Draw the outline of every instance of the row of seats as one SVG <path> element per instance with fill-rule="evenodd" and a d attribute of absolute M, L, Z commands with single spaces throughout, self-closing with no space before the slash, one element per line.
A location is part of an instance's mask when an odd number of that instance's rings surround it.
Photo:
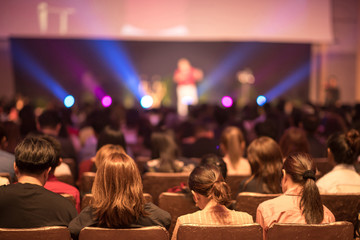
<path fill-rule="evenodd" d="M 306 240 L 311 239 L 334 240 L 353 240 L 353 227 L 351 223 L 347 222 L 336 222 L 328 224 L 275 224 L 267 231 L 267 240 L 289 239 Z M 187 240 L 202 239 L 213 240 L 217 239 L 236 240 L 263 240 L 262 228 L 258 223 L 243 225 L 225 225 L 221 226 L 207 225 L 185 224 L 180 226 L 177 235 L 177 240 Z M 100 239 L 125 240 L 169 240 L 170 236 L 168 231 L 162 227 L 156 226 L 131 229 L 113 229 L 90 227 L 89 226 L 80 231 L 79 240 L 96 240 Z M 51 239 L 54 240 L 71 240 L 70 233 L 66 227 L 58 227 L 47 227 L 31 229 L 0 229 L 0 239 L 7 240 L 26 240 L 30 239 L 45 240 Z"/>

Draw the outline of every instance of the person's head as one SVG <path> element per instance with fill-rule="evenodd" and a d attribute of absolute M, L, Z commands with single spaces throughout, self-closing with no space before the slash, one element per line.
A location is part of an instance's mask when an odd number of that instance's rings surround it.
<path fill-rule="evenodd" d="M 59 141 L 55 138 L 51 136 L 47 135 L 45 135 L 41 137 L 50 143 L 53 148 L 55 152 L 55 161 L 53 161 L 51 165 L 51 169 L 50 174 L 54 174 L 56 167 L 60 165 L 62 160 L 61 159 L 61 145 Z"/>
<path fill-rule="evenodd" d="M 230 202 L 231 198 L 231 192 L 230 188 L 225 181 L 218 167 L 211 165 L 203 165 L 195 168 L 191 173 L 189 177 L 188 183 L 189 187 L 192 192 L 195 201 L 200 209 L 202 209 L 206 206 L 208 202 L 212 200 L 221 205 L 226 205 Z"/>
<path fill-rule="evenodd" d="M 30 176 L 39 179 L 42 184 L 44 185 L 47 179 L 50 170 L 56 160 L 56 153 L 51 143 L 41 137 L 29 136 L 19 143 L 15 149 L 15 172 L 19 180 L 23 176 Z"/>
<path fill-rule="evenodd" d="M 235 165 L 240 159 L 243 156 L 245 148 L 245 140 L 243 134 L 240 129 L 234 126 L 229 126 L 231 127 L 226 127 L 223 131 L 220 140 L 220 147 L 222 151 L 225 155 L 228 155 L 232 164 Z"/>
<path fill-rule="evenodd" d="M 280 139 L 279 143 L 283 156 L 285 157 L 293 153 L 300 152 L 309 153 L 309 144 L 305 133 L 301 128 L 295 127 L 289 127 L 284 133 Z"/>
<path fill-rule="evenodd" d="M 102 163 L 103 163 L 105 159 L 109 158 L 110 155 L 114 153 L 121 153 L 126 154 L 126 153 L 122 146 L 118 145 L 108 144 L 103 146 L 97 151 L 95 159 L 95 164 L 98 169 Z"/>
<path fill-rule="evenodd" d="M 46 110 L 37 118 L 38 125 L 37 125 L 39 130 L 42 131 L 45 129 L 49 129 L 53 130 L 58 134 L 61 128 L 61 118 L 59 114 L 56 110 Z"/>
<path fill-rule="evenodd" d="M 178 60 L 178 68 L 181 70 L 185 71 L 190 69 L 191 67 L 191 65 L 188 59 L 184 58 L 182 58 Z"/>
<path fill-rule="evenodd" d="M 253 177 L 261 179 L 263 183 L 263 189 L 268 193 L 280 193 L 281 189 L 279 184 L 281 177 L 281 171 L 283 163 L 282 161 L 283 157 L 279 146 L 274 140 L 268 137 L 261 137 L 256 139 L 248 146 L 247 153 L 247 157 L 250 164 Z"/>
<path fill-rule="evenodd" d="M 91 204 L 94 210 L 94 216 L 99 222 L 99 226 L 110 227 L 129 226 L 141 216 L 146 214 L 144 208 L 145 201 L 143 195 L 143 187 L 140 174 L 136 164 L 132 158 L 125 154 L 116 152 L 117 153 L 110 154 L 99 167 L 96 174 L 92 190 L 93 196 L 93 200 Z"/>
<path fill-rule="evenodd" d="M 302 187 L 301 194 L 301 198 L 299 206 L 305 218 L 306 222 L 310 224 L 313 223 L 317 224 L 322 222 L 324 214 L 320 194 L 315 181 L 316 166 L 309 154 L 303 153 L 297 153 L 287 156 L 283 165 L 283 171 L 282 169 L 283 177 L 281 183 L 282 183 L 283 193 L 290 188 L 298 186 Z"/>
<path fill-rule="evenodd" d="M 2 125 L 1 123 L 0 125 L 0 150 L 5 150 L 7 147 L 7 134 L 3 126 Z"/>
<path fill-rule="evenodd" d="M 174 160 L 176 160 L 179 156 L 179 150 L 172 133 L 167 131 L 159 131 L 157 132 L 153 132 L 151 136 L 151 145 L 152 159 L 160 159 L 160 164 L 159 171 L 168 172 L 176 172 L 177 170 L 175 165 L 174 164 Z"/>
<path fill-rule="evenodd" d="M 201 159 L 200 165 L 213 165 L 219 168 L 224 179 L 226 179 L 227 175 L 227 167 L 225 162 L 224 162 L 222 158 L 215 154 L 205 154 Z"/>
<path fill-rule="evenodd" d="M 126 143 L 124 135 L 122 131 L 114 129 L 109 126 L 106 126 L 103 131 L 99 134 L 97 146 L 97 150 L 98 150 L 103 146 L 107 144 L 120 145 L 126 152 Z"/>
<path fill-rule="evenodd" d="M 317 114 L 304 114 L 302 118 L 302 119 L 301 123 L 304 130 L 308 133 L 312 134 L 316 132 L 320 124 L 320 120 Z"/>
<path fill-rule="evenodd" d="M 360 135 L 358 131 L 354 129 L 352 129 L 346 133 L 337 133 L 333 134 L 328 138 L 327 142 L 328 154 L 329 158 L 333 160 L 338 164 L 344 163 L 345 164 L 353 164 L 356 162 L 360 152 Z"/>

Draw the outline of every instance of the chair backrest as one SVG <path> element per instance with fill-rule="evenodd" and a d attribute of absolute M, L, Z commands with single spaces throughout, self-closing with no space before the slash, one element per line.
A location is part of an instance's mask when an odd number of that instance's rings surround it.
<path fill-rule="evenodd" d="M 174 228 L 178 217 L 187 214 L 192 213 L 198 210 L 199 210 L 199 208 L 195 206 L 195 202 L 193 200 L 191 195 L 182 193 L 173 193 L 165 192 L 160 194 L 159 199 L 159 207 L 164 210 L 170 213 L 171 217 L 171 225 L 169 229 L 169 233 L 172 234 Z"/>
<path fill-rule="evenodd" d="M 157 226 L 150 227 L 135 228 L 123 229 L 112 229 L 106 228 L 86 227 L 80 231 L 79 240 L 97 240 L 101 239 L 122 240 L 162 240 L 169 240 L 169 234 L 164 227 Z"/>
<path fill-rule="evenodd" d="M 75 159 L 71 158 L 64 158 L 62 159 L 64 163 L 68 165 L 71 171 L 72 179 L 72 184 L 70 183 L 68 183 L 74 186 L 75 186 L 75 178 L 77 175 L 77 164 Z"/>
<path fill-rule="evenodd" d="M 148 172 L 143 175 L 143 188 L 144 192 L 149 193 L 153 198 L 154 203 L 158 205 L 158 198 L 160 194 L 175 186 L 179 186 L 181 182 L 186 182 L 188 181 L 189 173 L 164 173 Z"/>
<path fill-rule="evenodd" d="M 270 199 L 280 196 L 280 194 L 266 194 L 247 192 L 241 192 L 243 193 L 239 193 L 236 199 L 236 203 L 235 208 L 236 210 L 246 212 L 252 216 L 254 221 L 256 220 L 256 213 L 258 205 L 263 202 Z"/>
<path fill-rule="evenodd" d="M 235 200 L 238 194 L 239 190 L 240 183 L 246 179 L 250 177 L 251 176 L 241 175 L 228 175 L 226 179 L 226 182 L 229 186 L 231 190 L 232 199 Z"/>
<path fill-rule="evenodd" d="M 353 238 L 354 229 L 352 224 L 348 222 L 333 222 L 335 223 L 323 224 L 275 224 L 269 228 L 266 234 L 268 240 L 288 239 L 305 240 L 311 239 L 332 240 L 352 240 Z"/>
<path fill-rule="evenodd" d="M 200 239 L 213 240 L 217 239 L 236 240 L 262 240 L 262 229 L 260 225 L 256 223 L 252 224 L 238 225 L 208 225 L 188 224 L 184 224 L 180 225 L 178 230 L 177 237 L 178 240 L 191 240 Z"/>
<path fill-rule="evenodd" d="M 5 240 L 29 240 L 33 239 L 40 240 L 71 240 L 70 231 L 66 228 L 68 227 L 60 226 L 50 226 L 52 227 L 30 228 L 22 229 L 18 229 L 0 228 L 0 239 Z"/>
<path fill-rule="evenodd" d="M 321 177 L 332 170 L 334 166 L 334 163 L 329 162 L 328 158 L 315 158 L 312 160 L 314 160 L 317 170 L 317 178 L 319 178 Z"/>
<path fill-rule="evenodd" d="M 360 211 L 360 194 L 322 194 L 321 196 L 322 202 L 334 215 L 336 220 L 339 221 L 347 221 L 353 223 L 355 227 L 355 225 L 357 220 L 358 214 Z"/>
<path fill-rule="evenodd" d="M 0 177 L 3 177 L 8 179 L 10 184 L 11 182 L 12 184 L 12 180 L 10 174 L 11 173 L 6 172 L 0 172 Z"/>
<path fill-rule="evenodd" d="M 82 198 L 81 203 L 81 210 L 88 206 L 93 198 L 93 196 L 90 192 L 89 194 L 85 194 Z M 145 197 L 145 202 L 148 203 L 148 202 L 152 202 L 152 197 L 151 195 L 147 193 L 143 193 L 144 199 Z"/>
<path fill-rule="evenodd" d="M 80 192 L 81 194 L 85 194 L 90 193 L 95 179 L 95 174 L 97 173 L 91 172 L 84 172 L 81 178 L 81 183 L 79 189 L 80 187 Z"/>
<path fill-rule="evenodd" d="M 66 193 L 62 194 L 61 195 L 70 201 L 71 201 L 71 202 L 76 208 L 76 200 L 74 196 L 70 194 L 64 194 Z"/>
<path fill-rule="evenodd" d="M 55 177 L 60 181 L 68 184 L 74 186 L 74 179 L 72 175 L 63 175 Z"/>

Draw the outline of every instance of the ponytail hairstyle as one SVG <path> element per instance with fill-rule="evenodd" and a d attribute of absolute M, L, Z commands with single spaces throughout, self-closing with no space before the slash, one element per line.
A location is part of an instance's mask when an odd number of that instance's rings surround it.
<path fill-rule="evenodd" d="M 300 184 L 303 188 L 301 192 L 301 198 L 299 206 L 305 218 L 306 223 L 311 224 L 316 224 L 321 223 L 324 217 L 324 212 L 322 203 L 319 191 L 315 182 L 316 178 L 315 177 L 316 167 L 313 161 L 309 154 L 303 153 L 297 153 L 289 155 L 286 159 L 284 163 L 283 168 L 286 172 L 291 178 L 294 183 Z"/>
<path fill-rule="evenodd" d="M 219 204 L 226 205 L 230 203 L 231 199 L 231 192 L 230 188 L 225 181 L 218 167 L 211 165 L 203 165 L 195 168 L 190 175 L 188 183 L 190 190 L 200 194 L 214 200 Z"/>
<path fill-rule="evenodd" d="M 224 129 L 221 136 L 220 143 L 221 143 L 223 152 L 228 154 L 231 162 L 232 166 L 235 166 L 243 155 L 243 150 L 242 145 L 245 140 L 243 134 L 239 128 L 237 127 L 231 126 Z"/>
<path fill-rule="evenodd" d="M 354 164 L 356 161 L 359 154 L 360 146 L 360 135 L 358 131 L 354 129 L 351 129 L 351 130 L 344 134 L 345 133 L 337 133 L 333 134 L 328 138 L 327 142 L 327 146 L 330 150 L 332 154 L 334 157 L 335 162 L 338 164 L 344 163 L 345 164 Z"/>

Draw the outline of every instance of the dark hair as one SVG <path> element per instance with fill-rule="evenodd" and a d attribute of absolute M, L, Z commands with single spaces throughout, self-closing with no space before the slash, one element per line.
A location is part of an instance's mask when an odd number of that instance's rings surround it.
<path fill-rule="evenodd" d="M 309 133 L 313 134 L 314 133 L 315 133 L 318 128 L 319 124 L 320 124 L 320 120 L 318 115 L 316 114 L 304 114 L 302 117 L 302 119 L 303 129 Z"/>
<path fill-rule="evenodd" d="M 51 166 L 51 170 L 52 174 L 54 172 L 56 167 L 59 165 L 61 154 L 61 145 L 59 141 L 55 138 L 51 136 L 47 135 L 43 135 L 42 138 L 49 142 L 53 148 L 55 152 L 55 161 L 53 161 Z"/>
<path fill-rule="evenodd" d="M 354 164 L 356 161 L 359 154 L 360 146 L 360 135 L 358 131 L 354 129 L 349 130 L 346 134 L 342 133 L 337 133 L 333 134 L 328 138 L 327 142 L 327 146 L 330 150 L 334 157 L 335 162 L 339 164 L 341 163 L 350 164 Z"/>
<path fill-rule="evenodd" d="M 282 161 L 283 157 L 279 146 L 274 140 L 268 137 L 261 137 L 254 140 L 249 146 L 247 150 L 247 155 L 251 168 L 252 176 L 245 182 L 244 187 L 254 178 L 258 179 L 262 184 L 263 190 L 267 193 L 280 193 L 281 189 L 279 183 L 281 180 L 281 171 L 283 163 Z"/>
<path fill-rule="evenodd" d="M 55 151 L 50 142 L 40 137 L 31 136 L 27 137 L 21 142 L 20 142 L 15 149 L 15 161 L 16 165 L 21 173 L 40 174 L 45 170 L 54 165 L 54 163 L 56 160 L 56 155 Z"/>
<path fill-rule="evenodd" d="M 200 165 L 213 165 L 219 168 L 224 179 L 226 179 L 227 175 L 227 168 L 226 164 L 223 160 L 222 158 L 215 154 L 207 154 L 203 156 L 201 160 Z"/>
<path fill-rule="evenodd" d="M 218 203 L 224 205 L 230 204 L 231 196 L 231 192 L 230 188 L 225 181 L 218 167 L 211 165 L 203 165 L 195 168 L 191 173 L 189 177 L 188 183 L 190 190 L 200 194 L 214 200 Z"/>
<path fill-rule="evenodd" d="M 59 113 L 55 110 L 45 110 L 38 118 L 38 122 L 41 128 L 48 127 L 54 129 L 57 125 L 61 123 L 61 118 Z"/>
<path fill-rule="evenodd" d="M 280 140 L 279 143 L 283 156 L 287 156 L 293 153 L 300 152 L 309 153 L 309 145 L 305 132 L 300 128 L 294 127 L 290 127 L 285 131 Z"/>
<path fill-rule="evenodd" d="M 126 143 L 124 135 L 122 131 L 121 130 L 117 130 L 108 126 L 106 126 L 102 132 L 100 134 L 98 138 L 97 149 L 98 150 L 103 146 L 109 144 L 116 145 L 120 145 L 126 152 Z"/>
<path fill-rule="evenodd" d="M 296 153 L 288 156 L 285 160 L 283 167 L 285 171 L 291 178 L 294 183 L 300 184 L 303 188 L 301 194 L 301 198 L 299 206 L 305 218 L 306 223 L 311 224 L 316 224 L 321 223 L 324 217 L 324 211 L 319 191 L 315 181 L 315 177 L 316 167 L 312 159 L 309 154 L 303 153 Z"/>
<path fill-rule="evenodd" d="M 161 131 L 152 133 L 151 138 L 151 153 L 152 151 L 151 158 L 154 159 L 160 158 L 160 162 L 159 171 L 162 172 L 178 172 L 182 170 L 175 166 L 174 161 L 175 160 L 179 157 L 179 150 L 174 138 L 173 134 L 170 132 L 164 131 L 166 132 Z"/>

